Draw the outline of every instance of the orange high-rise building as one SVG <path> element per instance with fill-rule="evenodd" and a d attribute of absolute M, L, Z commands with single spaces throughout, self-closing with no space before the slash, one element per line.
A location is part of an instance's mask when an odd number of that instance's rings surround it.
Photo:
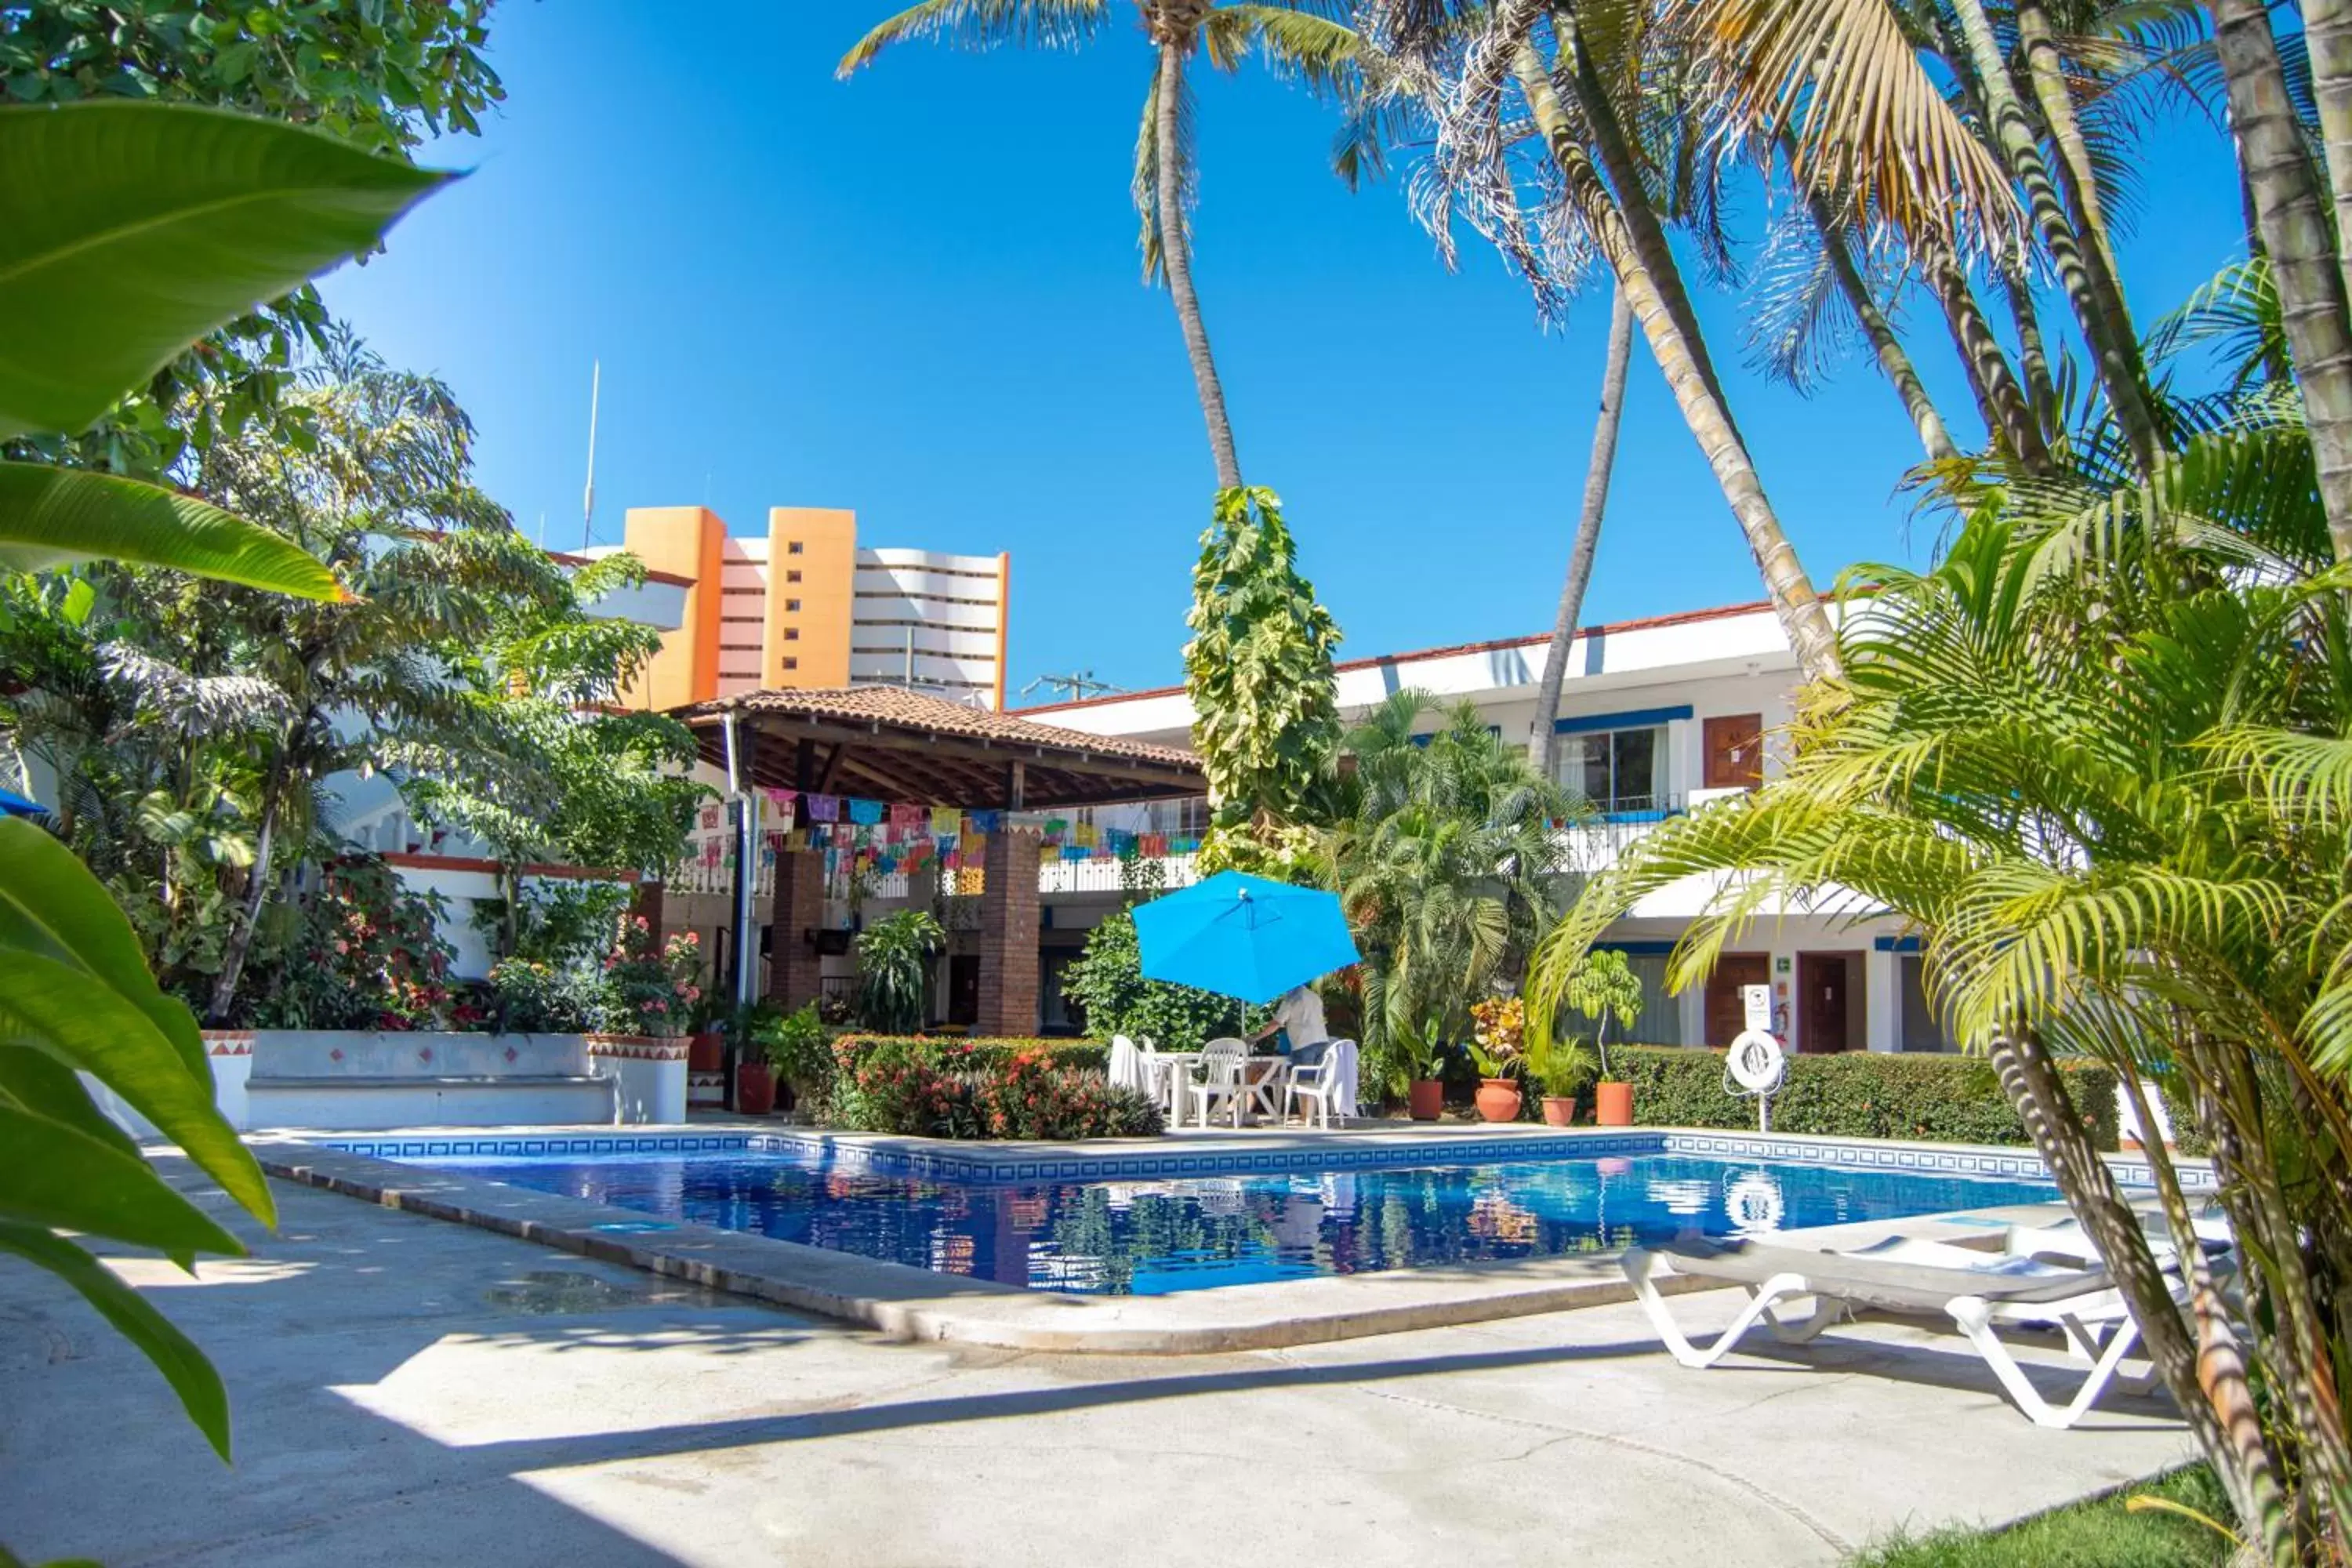
<path fill-rule="evenodd" d="M 994 710 L 1003 708 L 1005 641 L 1009 605 L 1009 555 L 969 556 L 917 550 L 860 547 L 854 511 L 814 508 L 772 508 L 765 536 L 735 537 L 708 507 L 633 508 L 625 514 L 625 547 L 654 570 L 689 578 L 682 626 L 665 635 L 663 649 L 628 695 L 631 705 L 667 708 L 761 689 L 901 685 Z"/>

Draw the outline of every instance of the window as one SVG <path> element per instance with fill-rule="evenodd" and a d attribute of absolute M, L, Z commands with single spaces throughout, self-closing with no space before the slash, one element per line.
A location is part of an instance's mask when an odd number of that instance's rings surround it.
<path fill-rule="evenodd" d="M 797 598 L 787 598 L 784 607 L 787 613 L 798 613 L 802 607 L 801 600 Z M 795 578 L 798 574 L 794 574 Z"/>
<path fill-rule="evenodd" d="M 798 641 L 799 632 L 797 627 L 785 627 L 782 632 L 783 641 Z"/>
<path fill-rule="evenodd" d="M 785 574 L 787 584 L 799 584 L 802 580 L 802 573 L 797 569 L 788 569 Z"/>
<path fill-rule="evenodd" d="M 782 669 L 789 671 L 796 670 L 798 667 L 797 658 L 787 656 L 782 658 Z"/>
<path fill-rule="evenodd" d="M 1663 816 L 1666 808 L 1666 726 L 1655 724 L 1630 728 L 1591 731 L 1564 735 L 1561 739 L 1559 782 L 1571 795 L 1601 813 L 1613 816 Z"/>
<path fill-rule="evenodd" d="M 787 541 L 787 554 L 797 555 L 803 553 L 803 541 Z"/>

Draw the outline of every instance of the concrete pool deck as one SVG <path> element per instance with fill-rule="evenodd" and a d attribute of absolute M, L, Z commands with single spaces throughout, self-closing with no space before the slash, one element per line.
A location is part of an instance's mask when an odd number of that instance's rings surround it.
<path fill-rule="evenodd" d="M 1136 1297 L 1066 1294 L 995 1283 L 487 1181 L 455 1170 L 396 1163 L 278 1134 L 255 1134 L 249 1141 L 268 1173 L 391 1207 L 468 1225 L 702 1287 L 842 1320 L 905 1339 L 943 1341 L 1000 1349 L 1095 1354 L 1192 1354 L 1275 1349 L 1630 1301 L 1633 1292 L 1612 1257 L 1574 1257 L 1402 1269 Z M 984 1146 L 853 1134 L 794 1134 L 756 1125 L 705 1123 L 684 1129 L 451 1130 L 349 1135 L 367 1146 L 399 1145 L 418 1152 L 583 1140 L 644 1142 L 671 1135 L 740 1131 L 822 1142 L 863 1157 L 946 1158 L 995 1167 L 983 1180 L 1078 1173 L 1073 1163 L 1210 1166 L 1276 1159 L 1400 1158 L 1439 1143 L 1451 1154 L 1509 1145 L 1605 1152 L 1612 1141 L 1664 1134 L 1475 1127 L 1433 1135 L 1425 1129 L 1315 1133 L 1192 1133 L 1172 1140 Z M 1896 1233 L 1989 1243 L 1998 1222 L 2048 1223 L 2064 1213 L 2054 1204 L 1788 1231 L 1790 1245 L 1861 1246 Z M 1814 1150 L 1871 1155 L 1889 1148 L 1862 1141 L 1806 1139 Z M 2015 1162 L 2021 1151 L 1941 1150 L 1954 1157 Z M 1674 1275 L 1657 1281 L 1669 1293 L 1712 1288 L 1706 1281 Z"/>
<path fill-rule="evenodd" d="M 0 1537 L 29 1561 L 86 1553 L 118 1568 L 386 1568 L 470 1563 L 928 1568 L 948 1564 L 1347 1563 L 1350 1568 L 1451 1562 L 1766 1568 L 1825 1563 L 1898 1526 L 1998 1522 L 2143 1478 L 2188 1458 L 2188 1439 L 2160 1402 L 2116 1399 L 2071 1433 L 2040 1430 L 2017 1415 L 1956 1336 L 1874 1322 L 1701 1374 L 1674 1365 L 1628 1305 L 1282 1350 L 1146 1361 L 893 1342 L 866 1331 L 279 1181 L 280 1233 L 265 1235 L 169 1156 L 163 1168 L 255 1247 L 250 1259 L 202 1263 L 194 1279 L 133 1247 L 99 1248 L 213 1356 L 232 1391 L 239 1464 L 219 1465 L 143 1359 L 47 1275 L 0 1261 Z M 1736 1303 L 1720 1292 L 1685 1300 L 1695 1325 L 1719 1325 Z"/>

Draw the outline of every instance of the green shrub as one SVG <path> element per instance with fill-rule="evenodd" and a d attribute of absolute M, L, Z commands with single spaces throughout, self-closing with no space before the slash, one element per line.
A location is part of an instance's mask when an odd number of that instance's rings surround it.
<path fill-rule="evenodd" d="M 615 1006 L 604 974 L 525 958 L 509 958 L 492 967 L 484 988 L 489 1027 L 498 1033 L 592 1033 L 604 1030 Z"/>
<path fill-rule="evenodd" d="M 1776 1132 L 2004 1145 L 2026 1145 L 2032 1141 L 2003 1092 L 1990 1061 L 1979 1057 L 1849 1051 L 1838 1055 L 1790 1057 L 1784 1084 L 1770 1103 L 1771 1126 Z M 1617 1075 L 1634 1084 L 1635 1115 L 1643 1125 L 1752 1129 L 1758 1120 L 1755 1101 L 1724 1090 L 1725 1052 L 1702 1047 L 1612 1047 L 1610 1061 Z M 2113 1152 L 2118 1140 L 2115 1072 L 2100 1063 L 2068 1062 L 2063 1069 L 2074 1105 L 2088 1123 L 2096 1148 Z"/>
<path fill-rule="evenodd" d="M 1164 1129 L 1160 1110 L 1147 1096 L 1110 1087 L 1102 1076 L 1107 1053 L 1100 1041 L 845 1036 L 834 1041 L 835 1082 L 831 1109 L 835 1121 L 849 1130 L 917 1136 L 1066 1140 L 1097 1137 L 1153 1135 Z"/>
<path fill-rule="evenodd" d="M 1084 1009 L 1087 1032 L 1107 1040 L 1115 1034 L 1150 1039 L 1159 1049 L 1175 1051 L 1197 1050 L 1211 1038 L 1244 1035 L 1249 1010 L 1236 1000 L 1187 986 L 1143 978 L 1139 942 L 1131 913 L 1122 910 L 1107 916 L 1089 932 L 1082 955 L 1063 972 L 1062 992 Z"/>

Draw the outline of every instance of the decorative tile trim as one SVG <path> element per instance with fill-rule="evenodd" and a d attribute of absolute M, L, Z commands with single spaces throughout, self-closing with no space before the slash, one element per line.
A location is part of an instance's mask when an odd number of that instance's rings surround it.
<path fill-rule="evenodd" d="M 665 1038 L 589 1035 L 584 1037 L 589 1057 L 656 1061 L 686 1061 L 688 1056 L 689 1043 L 686 1038 Z"/>
<path fill-rule="evenodd" d="M 780 1153 L 812 1155 L 830 1168 L 980 1186 L 1511 1163 L 1664 1154 L 1793 1163 L 1938 1175 L 2048 1182 L 2047 1167 L 2032 1150 L 1812 1139 L 1776 1134 L 1637 1131 L 1568 1137 L 1453 1138 L 1417 1143 L 1318 1144 L 1286 1149 L 1194 1152 L 1171 1140 L 1151 1152 L 1025 1159 L 1011 1152 L 982 1155 L 931 1140 L 877 1145 L 811 1132 L 767 1132 L 340 1137 L 320 1141 L 327 1147 L 385 1160 L 601 1157 L 633 1154 Z M 2153 1185 L 2147 1161 L 2110 1155 L 2108 1167 L 2126 1188 Z M 2182 1161 L 2177 1168 L 2185 1191 L 2211 1192 L 2217 1184 L 2209 1164 Z"/>
<path fill-rule="evenodd" d="M 335 1137 L 314 1140 L 318 1146 L 377 1159 L 397 1161 L 433 1158 L 596 1157 L 620 1154 L 744 1152 L 751 1145 L 751 1135 L 739 1132 L 705 1134 L 507 1134 L 420 1136 L 401 1134 L 380 1137 Z"/>

